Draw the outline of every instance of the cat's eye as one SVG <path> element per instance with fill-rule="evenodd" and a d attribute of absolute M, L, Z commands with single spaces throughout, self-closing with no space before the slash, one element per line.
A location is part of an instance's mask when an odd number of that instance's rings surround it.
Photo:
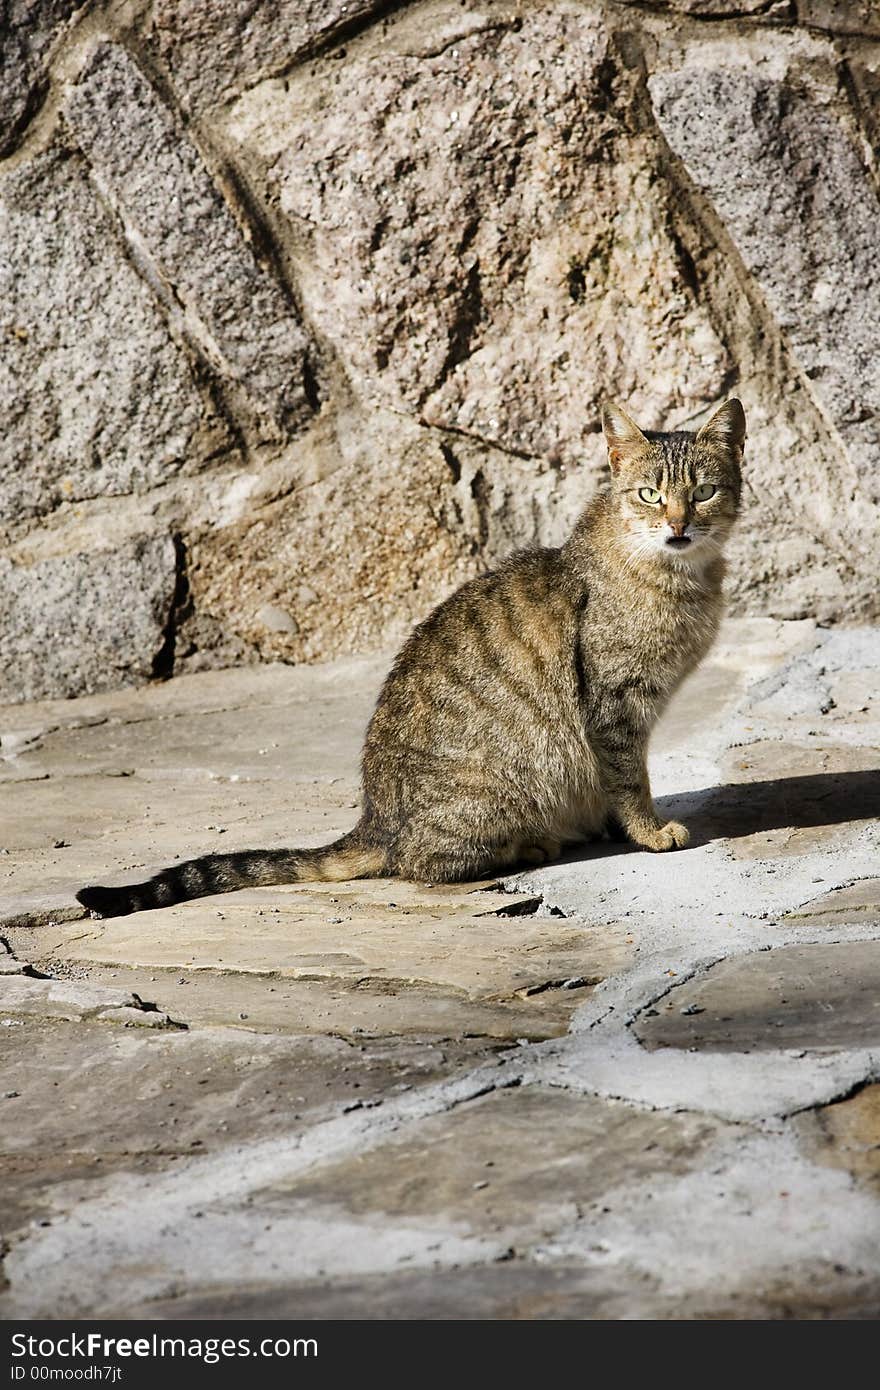
<path fill-rule="evenodd" d="M 692 496 L 694 501 L 699 502 L 703 502 L 709 500 L 718 490 L 716 485 L 708 483 L 702 483 L 695 488 Z"/>
<path fill-rule="evenodd" d="M 655 504 L 661 501 L 661 495 L 660 491 L 654 488 L 646 486 L 638 489 L 638 497 L 646 503 Z"/>

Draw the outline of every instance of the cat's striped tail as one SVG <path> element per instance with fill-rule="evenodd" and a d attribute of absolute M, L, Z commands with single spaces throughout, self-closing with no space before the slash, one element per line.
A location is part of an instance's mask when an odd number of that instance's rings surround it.
<path fill-rule="evenodd" d="M 311 849 L 280 849 L 209 855 L 166 868 L 145 882 L 121 887 L 89 886 L 77 892 L 76 898 L 84 906 L 102 917 L 113 917 L 171 905 L 190 899 L 232 891 L 246 887 L 267 886 L 309 881 L 339 881 L 380 875 L 387 866 L 387 851 L 380 845 L 367 843 L 360 835 L 360 826 L 329 845 Z"/>

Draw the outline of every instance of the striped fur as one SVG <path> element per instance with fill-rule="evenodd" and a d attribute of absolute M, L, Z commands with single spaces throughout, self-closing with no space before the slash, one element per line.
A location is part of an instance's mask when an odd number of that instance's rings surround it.
<path fill-rule="evenodd" d="M 603 416 L 611 473 L 610 485 L 583 514 L 564 547 L 519 552 L 493 572 L 465 584 L 416 628 L 393 664 L 367 731 L 362 761 L 363 813 L 355 829 L 328 847 L 212 855 L 164 870 L 146 883 L 123 888 L 89 887 L 76 894 L 81 904 L 108 917 L 247 886 L 391 875 L 432 882 L 478 877 L 520 863 L 542 863 L 579 841 L 609 829 L 657 852 L 688 844 L 685 826 L 660 821 L 651 798 L 646 762 L 649 734 L 674 691 L 711 646 L 722 613 L 723 546 L 739 508 L 745 423 L 741 405 L 735 399 L 722 407 L 699 433 L 643 433 L 619 407 L 607 406 Z M 716 488 L 708 500 L 693 498 L 701 484 Z"/>
<path fill-rule="evenodd" d="M 278 849 L 205 856 L 169 867 L 145 882 L 121 888 L 95 886 L 85 888 L 75 895 L 83 905 L 102 916 L 116 916 L 172 905 L 181 901 L 233 891 L 245 887 L 269 886 L 303 881 L 338 881 L 381 873 L 386 858 L 380 849 L 360 844 L 357 832 L 352 832 L 330 846 L 298 850 Z"/>

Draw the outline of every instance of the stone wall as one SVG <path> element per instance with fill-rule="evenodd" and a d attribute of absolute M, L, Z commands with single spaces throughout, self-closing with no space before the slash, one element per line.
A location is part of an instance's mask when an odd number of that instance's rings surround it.
<path fill-rule="evenodd" d="M 875 0 L 676 0 L 653 4 L 509 0 L 153 0 L 9 0 L 0 10 L 0 700 L 78 694 L 206 666 L 261 659 L 309 661 L 393 643 L 446 592 L 519 543 L 560 540 L 602 474 L 599 402 L 611 394 L 648 427 L 695 425 L 728 392 L 743 398 L 749 422 L 747 509 L 734 546 L 730 596 L 734 611 L 828 620 L 876 617 L 880 450 L 880 119 L 880 7 Z"/>

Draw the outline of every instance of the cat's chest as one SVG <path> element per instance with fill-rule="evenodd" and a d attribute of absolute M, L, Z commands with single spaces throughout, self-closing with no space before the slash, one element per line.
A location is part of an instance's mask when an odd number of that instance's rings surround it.
<path fill-rule="evenodd" d="M 673 668 L 699 658 L 716 633 L 717 621 L 714 612 L 704 603 L 682 601 L 666 604 L 655 601 L 641 606 L 623 617 L 620 645 L 622 650 L 648 665 L 659 664 Z"/>
<path fill-rule="evenodd" d="M 669 597 L 647 591 L 634 603 L 609 603 L 603 613 L 593 612 L 585 637 L 590 646 L 595 670 L 610 684 L 627 685 L 644 684 L 654 690 L 658 697 L 671 693 L 683 677 L 692 670 L 709 649 L 716 634 L 721 606 L 710 597 L 686 594 Z"/>

